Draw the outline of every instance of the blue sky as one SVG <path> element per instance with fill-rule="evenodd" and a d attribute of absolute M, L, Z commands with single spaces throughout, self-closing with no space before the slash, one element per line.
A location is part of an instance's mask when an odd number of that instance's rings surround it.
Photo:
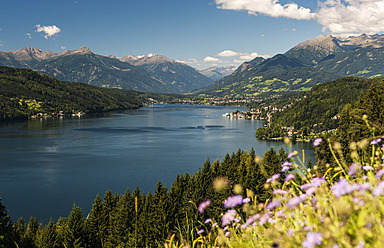
<path fill-rule="evenodd" d="M 0 0 L 0 51 L 14 51 L 28 46 L 32 46 L 46 51 L 61 52 L 67 49 L 72 50 L 85 45 L 97 54 L 118 56 L 154 54 L 161 54 L 173 59 L 185 62 L 199 69 L 215 65 L 224 66 L 232 64 L 237 65 L 256 56 L 272 56 L 279 53 L 283 53 L 298 43 L 318 36 L 331 34 L 344 36 L 365 33 L 380 33 L 384 31 L 384 0 L 327 0 L 321 1 L 305 0 L 174 0 L 26 0 Z"/>

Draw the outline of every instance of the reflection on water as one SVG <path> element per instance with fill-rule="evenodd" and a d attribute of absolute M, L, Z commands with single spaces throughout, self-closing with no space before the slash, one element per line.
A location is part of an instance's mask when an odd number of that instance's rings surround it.
<path fill-rule="evenodd" d="M 227 119 L 221 114 L 243 109 L 236 107 L 224 107 L 181 105 L 154 105 L 135 110 L 101 114 L 73 119 L 46 119 L 4 123 L 0 124 L 0 190 L 3 202 L 10 211 L 9 213 L 14 220 L 21 216 L 27 219 L 32 215 L 43 221 L 48 221 L 51 215 L 55 221 L 60 216 L 67 216 L 75 202 L 88 214 L 97 193 L 103 194 L 109 189 L 122 195 L 128 187 L 132 190 L 137 186 L 145 192 L 153 191 L 158 179 L 169 187 L 177 175 L 186 172 L 195 173 L 208 157 L 212 161 L 218 157 L 221 161 L 227 153 L 235 152 L 239 149 L 250 150 L 253 146 L 256 153 L 262 155 L 272 147 L 279 149 L 282 145 L 287 150 L 306 150 L 306 157 L 314 160 L 312 144 L 297 143 L 288 148 L 281 142 L 259 141 L 255 140 L 255 130 L 263 124 L 254 120 L 245 120 Z"/>

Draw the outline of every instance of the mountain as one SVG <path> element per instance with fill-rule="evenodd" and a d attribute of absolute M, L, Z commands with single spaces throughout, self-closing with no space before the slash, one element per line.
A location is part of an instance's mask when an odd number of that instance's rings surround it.
<path fill-rule="evenodd" d="M 384 68 L 384 35 L 369 35 L 363 34 L 359 36 L 352 36 L 347 38 L 328 36 L 320 36 L 307 41 L 303 42 L 292 48 L 285 53 L 276 55 L 268 59 L 257 58 L 249 62 L 242 64 L 234 73 L 219 80 L 207 87 L 194 92 L 197 94 L 226 96 L 227 95 L 236 96 L 240 95 L 245 96 L 263 93 L 295 91 L 307 91 L 313 86 L 317 84 L 335 80 L 342 77 L 353 76 L 369 78 L 374 77 L 379 77 L 383 75 L 382 68 Z"/>
<path fill-rule="evenodd" d="M 206 76 L 215 81 L 222 78 L 222 77 L 227 76 L 234 72 L 235 71 L 237 67 L 233 66 L 229 66 L 225 67 L 212 67 L 202 70 L 200 70 L 200 73 Z"/>
<path fill-rule="evenodd" d="M 130 55 L 118 59 L 121 61 L 126 62 L 133 65 L 138 67 L 146 71 L 150 74 L 155 78 L 166 85 L 174 89 L 174 93 L 182 93 L 197 89 L 208 86 L 213 83 L 213 80 L 205 76 L 195 69 L 185 64 L 168 58 L 162 55 L 157 55 L 152 53 L 145 56 L 141 56 L 137 57 Z"/>
<path fill-rule="evenodd" d="M 174 93 L 183 93 L 212 84 L 213 80 L 206 77 L 193 68 L 189 66 L 167 58 L 161 55 L 150 55 L 138 57 L 130 56 L 119 58 L 112 56 L 107 57 L 95 54 L 87 46 L 82 46 L 81 48 L 73 50 L 67 50 L 61 53 L 45 52 L 39 49 L 31 47 L 24 48 L 17 51 L 4 52 L 0 50 L 0 66 L 32 69 L 38 72 L 43 73 L 64 81 L 81 82 L 97 86 L 109 88 L 118 88 L 149 92 Z"/>

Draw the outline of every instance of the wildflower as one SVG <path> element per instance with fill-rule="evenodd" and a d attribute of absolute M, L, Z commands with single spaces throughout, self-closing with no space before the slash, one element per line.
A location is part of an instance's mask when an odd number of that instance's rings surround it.
<path fill-rule="evenodd" d="M 204 224 L 206 224 L 210 222 L 211 222 L 213 221 L 209 218 L 205 220 Z"/>
<path fill-rule="evenodd" d="M 223 216 L 222 219 L 222 226 L 226 226 L 235 219 L 236 214 L 237 214 L 235 210 L 231 209 L 232 210 L 228 210 Z"/>
<path fill-rule="evenodd" d="M 268 212 L 266 213 L 260 218 L 259 225 L 261 226 L 267 223 L 270 217 L 269 215 L 271 214 Z"/>
<path fill-rule="evenodd" d="M 200 230 L 199 231 L 198 229 L 197 234 L 199 234 L 199 235 L 203 233 L 205 231 L 202 229 Z"/>
<path fill-rule="evenodd" d="M 362 166 L 363 170 L 368 171 L 369 170 L 373 170 L 375 169 L 371 166 L 363 166 L 363 168 Z"/>
<path fill-rule="evenodd" d="M 230 234 L 230 232 L 226 232 L 225 235 L 225 237 L 228 237 Z"/>
<path fill-rule="evenodd" d="M 384 188 L 384 181 L 382 181 L 378 183 L 377 187 L 373 190 L 372 195 L 376 197 L 377 196 L 379 196 L 383 194 Z"/>
<path fill-rule="evenodd" d="M 319 187 L 321 184 L 326 182 L 326 181 L 322 176 L 321 178 L 317 177 L 315 178 L 313 178 L 311 184 L 315 187 Z"/>
<path fill-rule="evenodd" d="M 282 165 L 282 167 L 286 166 L 290 166 L 293 164 L 291 162 L 285 161 Z"/>
<path fill-rule="evenodd" d="M 318 199 L 319 198 L 315 197 L 311 199 L 311 202 L 313 206 L 316 206 L 316 204 L 318 200 Z"/>
<path fill-rule="evenodd" d="M 219 223 L 216 222 L 212 224 L 212 228 L 213 228 Z"/>
<path fill-rule="evenodd" d="M 313 187 L 310 188 L 309 187 L 306 191 L 306 194 L 305 195 L 309 196 L 315 193 L 316 191 L 317 190 Z"/>
<path fill-rule="evenodd" d="M 224 200 L 224 207 L 227 208 L 235 207 L 239 205 L 242 205 L 243 203 L 243 197 L 240 195 L 233 195 L 235 196 L 230 196 L 228 199 Z"/>
<path fill-rule="evenodd" d="M 205 208 L 209 206 L 211 203 L 211 202 L 212 201 L 208 200 L 206 201 L 205 201 L 201 203 L 200 204 L 198 208 L 198 210 L 200 213 L 204 213 Z"/>
<path fill-rule="evenodd" d="M 303 202 L 306 199 L 302 196 L 304 195 L 300 196 L 296 196 L 289 200 L 286 205 L 290 208 L 292 209 L 296 208 L 296 206 Z"/>
<path fill-rule="evenodd" d="M 246 198 L 244 199 L 243 200 L 243 205 L 244 203 L 248 203 L 252 200 L 250 198 Z"/>
<path fill-rule="evenodd" d="M 282 172 L 288 171 L 290 168 L 289 166 L 284 166 L 281 171 Z"/>
<path fill-rule="evenodd" d="M 286 215 L 284 214 L 284 210 L 282 209 L 278 211 L 276 215 L 278 218 L 286 218 Z"/>
<path fill-rule="evenodd" d="M 381 138 L 376 138 L 378 139 L 374 139 L 373 142 L 372 140 L 370 144 L 373 145 L 380 143 L 382 141 Z"/>
<path fill-rule="evenodd" d="M 292 152 L 288 154 L 288 158 L 291 158 L 297 154 L 294 152 Z"/>
<path fill-rule="evenodd" d="M 277 180 L 280 176 L 280 174 L 278 173 L 274 175 L 265 182 L 270 183 L 271 182 L 272 183 Z"/>
<path fill-rule="evenodd" d="M 313 143 L 314 146 L 318 146 L 322 141 L 322 138 L 316 138 Z"/>
<path fill-rule="evenodd" d="M 314 248 L 316 244 L 317 245 L 321 245 L 322 243 L 322 239 L 323 235 L 320 233 L 315 233 L 309 232 L 311 233 L 307 233 L 306 239 L 303 241 L 302 246 L 306 248 Z"/>
<path fill-rule="evenodd" d="M 284 181 L 287 182 L 295 178 L 295 176 L 296 175 L 290 174 L 288 175 L 287 175 Z"/>
<path fill-rule="evenodd" d="M 349 172 L 348 172 L 350 176 L 355 176 L 356 173 L 359 167 L 356 163 L 352 163 L 349 168 Z"/>
<path fill-rule="evenodd" d="M 245 229 L 246 228 L 250 225 L 254 223 L 260 216 L 258 213 L 257 215 L 251 216 L 249 216 L 247 220 L 241 227 L 241 229 Z"/>
<path fill-rule="evenodd" d="M 272 193 L 275 195 L 279 194 L 284 195 L 286 195 L 288 192 L 281 189 L 275 189 L 277 190 L 273 190 Z"/>
<path fill-rule="evenodd" d="M 348 181 L 344 179 L 340 179 L 339 181 L 332 186 L 333 193 L 336 197 L 337 198 L 342 197 L 340 196 L 345 195 L 351 193 L 356 189 L 355 186 L 351 186 Z"/>
<path fill-rule="evenodd" d="M 352 199 L 355 205 L 359 205 L 362 206 L 366 203 L 364 201 L 356 197 L 353 197 Z"/>
<path fill-rule="evenodd" d="M 276 201 L 273 201 L 267 204 L 266 208 L 269 210 L 271 210 L 275 208 L 280 206 L 281 202 L 278 200 L 274 200 Z"/>
<path fill-rule="evenodd" d="M 375 176 L 376 179 L 380 179 L 384 174 L 384 169 L 383 169 L 379 171 L 378 171 Z"/>
<path fill-rule="evenodd" d="M 293 237 L 294 235 L 294 231 L 291 227 L 289 230 L 288 228 L 287 235 L 289 237 Z"/>

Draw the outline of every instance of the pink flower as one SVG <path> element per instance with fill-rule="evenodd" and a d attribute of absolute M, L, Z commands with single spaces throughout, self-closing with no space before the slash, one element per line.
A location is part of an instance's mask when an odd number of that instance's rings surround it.
<path fill-rule="evenodd" d="M 200 213 L 204 213 L 205 208 L 209 206 L 211 203 L 211 202 L 212 201 L 208 200 L 206 201 L 205 201 L 201 203 L 200 204 L 198 208 L 198 210 Z"/>
<path fill-rule="evenodd" d="M 302 246 L 306 248 L 314 248 L 316 244 L 317 245 L 321 245 L 322 244 L 322 240 L 323 236 L 321 233 L 315 233 L 309 232 L 311 233 L 307 233 L 306 239 L 303 241 Z"/>
<path fill-rule="evenodd" d="M 314 140 L 313 145 L 316 146 L 320 145 L 320 144 L 322 141 L 322 139 L 320 138 L 318 138 Z"/>
<path fill-rule="evenodd" d="M 233 195 L 235 196 L 230 196 L 228 199 L 224 200 L 224 207 L 227 208 L 235 207 L 239 205 L 242 205 L 243 203 L 243 197 L 240 195 Z"/>
<path fill-rule="evenodd" d="M 270 183 L 271 182 L 272 183 L 277 180 L 280 176 L 280 174 L 278 173 L 274 175 L 265 182 Z"/>
<path fill-rule="evenodd" d="M 284 181 L 287 182 L 295 178 L 295 176 L 296 175 L 290 174 L 288 175 L 287 175 Z"/>

